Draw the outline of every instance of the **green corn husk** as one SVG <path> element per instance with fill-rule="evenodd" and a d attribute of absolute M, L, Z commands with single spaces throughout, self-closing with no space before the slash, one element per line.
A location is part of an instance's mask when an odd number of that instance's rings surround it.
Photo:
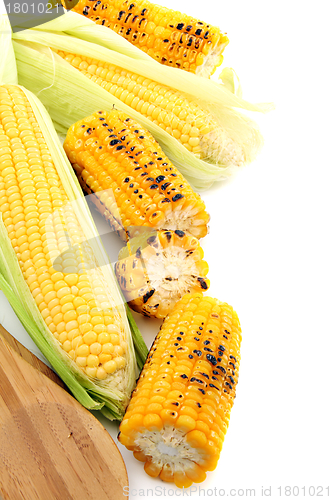
<path fill-rule="evenodd" d="M 89 245 L 94 255 L 94 263 L 101 272 L 106 283 L 110 301 L 122 322 L 128 347 L 127 363 L 124 370 L 116 372 L 118 380 L 111 374 L 104 382 L 91 378 L 81 371 L 61 347 L 47 326 L 26 283 L 0 213 L 0 286 L 25 328 L 40 350 L 80 403 L 90 410 L 99 410 L 108 418 L 121 420 L 133 389 L 138 372 L 130 325 L 127 319 L 126 309 L 110 264 L 78 182 L 59 140 L 50 118 L 41 102 L 31 92 L 20 86 L 27 97 L 42 131 L 60 179 L 83 232 L 84 238 L 83 244 Z M 16 83 L 14 54 L 10 47 L 10 34 L 6 17 L 1 17 L 0 22 L 0 49 L 9 67 L 0 66 L 0 85 Z M 136 328 L 136 346 L 140 368 L 142 364 L 142 360 L 148 352 L 140 333 Z"/>
<path fill-rule="evenodd" d="M 51 48 L 99 59 L 139 74 L 183 93 L 197 101 L 206 114 L 211 114 L 217 121 L 220 127 L 243 154 L 247 164 L 254 159 L 262 147 L 263 140 L 256 124 L 246 116 L 234 108 L 242 108 L 249 111 L 266 112 L 272 109 L 272 104 L 250 104 L 229 90 L 228 86 L 178 69 L 161 65 L 147 56 L 123 38 L 107 28 L 100 26 L 76 13 L 68 12 L 62 16 L 36 28 L 19 32 L 13 35 L 19 78 L 19 82 L 38 95 L 48 110 L 59 133 L 65 133 L 71 124 L 100 109 L 110 110 L 114 105 L 138 121 L 151 132 L 169 158 L 185 176 L 193 186 L 199 189 L 207 188 L 216 181 L 230 176 L 237 168 L 237 164 L 223 160 L 214 162 L 210 159 L 204 160 L 190 152 L 177 140 L 153 122 L 119 100 L 97 84 L 91 81 L 50 49 Z"/>
<path fill-rule="evenodd" d="M 234 69 L 229 67 L 225 67 L 221 72 L 219 76 L 219 80 L 234 94 L 238 97 L 242 98 L 242 90 L 239 78 Z"/>
<path fill-rule="evenodd" d="M 17 70 L 14 51 L 13 46 L 11 39 L 11 26 L 8 19 L 7 15 L 0 15 L 0 46 L 1 50 L 0 67 L 0 83 L 6 83 L 17 84 L 18 82 Z"/>
<path fill-rule="evenodd" d="M 126 308 L 127 316 L 131 330 L 132 334 L 133 341 L 136 354 L 138 368 L 141 371 L 144 365 L 149 352 L 141 334 L 135 322 L 134 318 L 130 309 L 126 302 Z"/>

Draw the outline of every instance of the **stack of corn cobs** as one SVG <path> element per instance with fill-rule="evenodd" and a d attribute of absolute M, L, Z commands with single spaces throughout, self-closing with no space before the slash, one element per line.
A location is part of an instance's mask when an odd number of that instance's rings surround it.
<path fill-rule="evenodd" d="M 224 68 L 219 82 L 209 78 L 222 61 L 222 53 L 229 40 L 218 28 L 145 1 L 101 0 L 95 1 L 80 0 L 72 10 L 45 24 L 12 34 L 6 15 L 1 18 L 0 107 L 0 285 L 27 331 L 75 396 L 87 408 L 100 411 L 109 418 L 121 420 L 119 439 L 143 463 L 146 473 L 185 488 L 206 478 L 206 472 L 215 469 L 228 424 L 238 378 L 241 332 L 238 317 L 229 305 L 202 294 L 209 288 L 208 269 L 199 240 L 207 234 L 209 218 L 203 201 L 193 189 L 206 188 L 255 158 L 263 141 L 255 123 L 234 108 L 264 112 L 272 108 L 266 104 L 250 104 L 241 98 L 234 71 Z M 86 193 L 124 243 L 113 274 L 82 191 Z M 149 353 L 127 305 L 142 315 L 165 319 Z M 56 132 L 66 135 L 63 147 Z"/>

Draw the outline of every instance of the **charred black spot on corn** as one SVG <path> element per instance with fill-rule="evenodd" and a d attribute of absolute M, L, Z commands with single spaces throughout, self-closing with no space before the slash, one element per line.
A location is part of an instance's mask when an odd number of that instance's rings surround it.
<path fill-rule="evenodd" d="M 146 303 L 149 299 L 155 292 L 155 291 L 156 290 L 152 289 L 150 290 L 143 295 L 143 302 Z"/>

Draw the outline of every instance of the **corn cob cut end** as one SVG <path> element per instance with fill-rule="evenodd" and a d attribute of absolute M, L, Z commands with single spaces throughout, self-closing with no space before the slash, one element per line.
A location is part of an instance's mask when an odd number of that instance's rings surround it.
<path fill-rule="evenodd" d="M 215 469 L 218 461 L 228 424 L 237 382 L 240 357 L 241 330 L 237 315 L 230 306 L 215 299 L 196 293 L 185 295 L 166 318 L 153 344 L 120 428 L 119 441 L 134 453 L 135 458 L 145 463 L 144 469 L 150 476 L 174 483 L 179 487 L 188 487 L 194 482 L 204 481 L 207 472 Z"/>
<path fill-rule="evenodd" d="M 223 53 L 226 46 L 228 45 L 229 41 L 228 37 L 224 34 L 220 33 L 219 40 L 216 45 L 209 48 L 206 56 L 202 58 L 203 61 L 201 65 L 198 65 L 195 71 L 195 74 L 202 77 L 208 78 L 214 74 L 218 67 L 222 65 L 224 58 Z"/>
<path fill-rule="evenodd" d="M 165 229 L 185 231 L 198 238 L 205 236 L 208 231 L 209 216 L 206 211 L 204 203 L 165 155 L 159 145 L 148 131 L 124 113 L 114 109 L 109 113 L 99 111 L 71 126 L 63 146 L 85 192 L 89 194 L 94 194 L 93 199 L 96 207 L 106 219 L 114 230 L 126 241 L 126 232 L 133 236 L 137 227 L 148 226 L 158 229 Z"/>
<path fill-rule="evenodd" d="M 148 317 L 165 318 L 185 293 L 200 292 L 209 288 L 209 281 L 206 276 L 208 272 L 208 265 L 203 259 L 203 251 L 197 239 L 178 230 L 174 231 L 154 231 L 147 229 L 145 235 L 131 239 L 125 247 L 119 253 L 118 261 L 115 266 L 115 271 L 119 284 L 130 307 L 134 310 Z"/>

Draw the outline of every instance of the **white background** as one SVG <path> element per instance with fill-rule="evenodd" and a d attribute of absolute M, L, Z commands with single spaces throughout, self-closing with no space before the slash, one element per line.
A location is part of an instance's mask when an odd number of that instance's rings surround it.
<path fill-rule="evenodd" d="M 272 499 L 280 498 L 278 487 L 290 486 L 329 486 L 333 495 L 332 415 L 332 286 L 332 190 L 333 172 L 332 149 L 332 2 L 235 0 L 215 1 L 165 0 L 164 4 L 219 26 L 228 33 L 231 42 L 225 51 L 224 65 L 233 67 L 240 77 L 245 98 L 254 101 L 274 101 L 277 109 L 268 115 L 256 116 L 265 137 L 265 146 L 259 158 L 240 172 L 236 178 L 218 185 L 202 194 L 211 215 L 210 233 L 202 242 L 210 269 L 210 294 L 233 305 L 239 315 L 243 332 L 242 357 L 237 395 L 219 464 L 215 472 L 209 473 L 200 493 L 192 491 L 191 498 L 214 497 L 222 487 L 229 496 L 246 497 L 246 488 L 255 488 L 257 498 L 262 496 L 262 486 L 271 488 Z M 129 451 L 119 445 L 128 469 L 132 499 L 145 492 L 146 499 L 183 493 L 172 485 L 148 477 Z M 36 354 L 36 348 L 23 329 L 0 292 L 0 322 Z M 149 346 L 160 323 L 139 318 L 139 324 Z M 113 437 L 117 435 L 117 424 L 102 420 Z M 311 498 L 310 493 L 300 489 L 299 498 Z M 154 496 L 145 489 L 159 487 Z M 327 498 L 327 488 L 322 495 Z"/>

